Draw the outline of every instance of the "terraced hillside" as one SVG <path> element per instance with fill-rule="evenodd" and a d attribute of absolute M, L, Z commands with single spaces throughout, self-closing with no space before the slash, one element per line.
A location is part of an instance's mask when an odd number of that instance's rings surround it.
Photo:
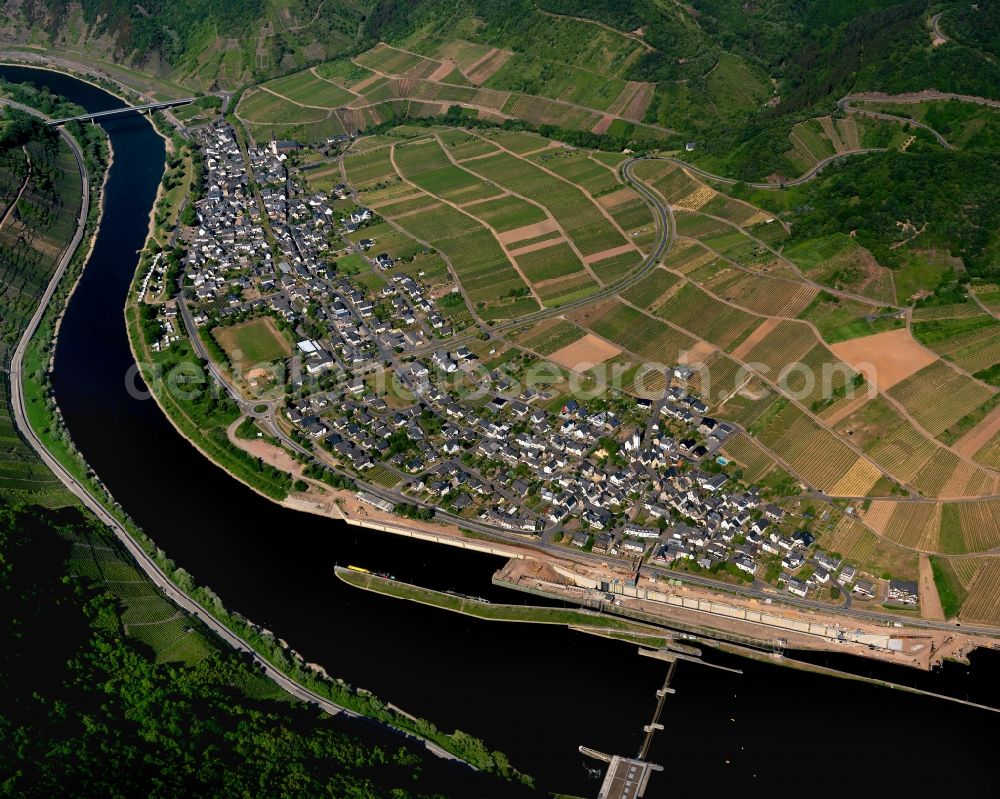
<path fill-rule="evenodd" d="M 614 168 L 586 152 L 568 148 L 534 134 L 432 127 L 401 130 L 404 135 L 386 136 L 376 145 L 349 149 L 343 159 L 344 173 L 361 200 L 407 237 L 441 254 L 479 319 L 515 318 L 543 307 L 552 308 L 579 300 L 627 277 L 638 267 L 655 232 L 652 216 L 637 194 L 621 182 Z"/>
<path fill-rule="evenodd" d="M 909 329 L 907 309 L 897 305 L 892 273 L 848 236 L 789 241 L 789 228 L 779 215 L 718 191 L 675 161 L 651 159 L 636 162 L 633 173 L 672 210 L 676 232 L 665 260 L 611 300 L 615 283 L 634 272 L 656 232 L 647 208 L 599 153 L 570 148 L 537 135 L 499 130 L 404 126 L 352 144 L 338 173 L 397 233 L 440 253 L 478 320 L 510 319 L 571 304 L 563 322 L 542 321 L 510 342 L 540 355 L 559 352 L 590 335 L 628 375 L 644 361 L 671 366 L 694 358 L 711 365 L 711 384 L 701 386 L 710 409 L 744 427 L 770 461 L 830 495 L 852 498 L 900 491 L 947 499 L 988 495 L 1000 488 L 1000 474 L 988 466 L 987 444 L 996 427 L 998 391 L 973 373 L 922 344 L 921 322 Z M 760 382 L 763 396 L 750 405 L 736 392 L 747 378 Z M 945 406 L 935 401 L 935 388 L 946 381 L 953 401 Z M 322 169 L 303 173 L 318 182 L 327 180 Z M 601 298 L 590 305 L 580 301 L 599 293 Z M 800 368 L 818 377 L 803 382 Z M 400 242 L 395 253 L 414 251 Z"/>
<path fill-rule="evenodd" d="M 456 107 L 467 117 L 496 122 L 519 119 L 531 124 L 612 137 L 637 137 L 650 142 L 667 142 L 671 130 L 641 123 L 652 94 L 653 84 L 610 78 L 605 74 L 561 63 L 554 71 L 563 76 L 558 80 L 533 80 L 527 73 L 550 74 L 554 69 L 524 62 L 528 56 L 459 40 L 436 43 L 426 56 L 382 43 L 349 60 L 327 62 L 249 90 L 243 96 L 236 111 L 258 140 L 272 135 L 313 140 L 347 132 L 353 133 L 401 116 L 443 116 Z M 637 45 L 626 37 L 608 35 L 612 62 L 620 58 L 628 62 Z"/>

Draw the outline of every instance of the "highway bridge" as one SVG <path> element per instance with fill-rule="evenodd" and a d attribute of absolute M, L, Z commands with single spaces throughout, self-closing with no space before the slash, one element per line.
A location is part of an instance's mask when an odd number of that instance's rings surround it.
<path fill-rule="evenodd" d="M 125 113 L 153 111 L 187 104 L 193 102 L 196 98 L 190 97 L 181 99 L 157 102 L 136 106 L 125 106 L 118 108 L 66 118 L 48 120 L 47 125 L 56 126 L 73 121 L 95 120 Z"/>

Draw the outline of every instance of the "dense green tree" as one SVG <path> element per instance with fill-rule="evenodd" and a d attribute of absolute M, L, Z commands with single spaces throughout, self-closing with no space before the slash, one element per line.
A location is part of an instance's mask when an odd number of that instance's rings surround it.
<path fill-rule="evenodd" d="M 440 789 L 441 778 L 425 774 L 421 755 L 384 733 L 385 743 L 362 740 L 343 731 L 343 725 L 300 707 L 249 697 L 244 690 L 263 681 L 252 665 L 232 651 L 220 649 L 192 664 L 158 663 L 123 632 L 118 598 L 78 575 L 70 579 L 63 571 L 63 560 L 69 553 L 69 541 L 108 534 L 74 509 L 58 512 L 0 506 L 0 660 L 0 795 L 41 797 L 57 795 L 186 797 L 199 796 L 408 797 Z M 454 774 L 455 796 L 502 796 L 521 789 L 459 768 Z M 486 752 L 478 740 L 456 733 L 472 756 L 496 764 L 501 776 L 510 770 L 505 757 Z"/>

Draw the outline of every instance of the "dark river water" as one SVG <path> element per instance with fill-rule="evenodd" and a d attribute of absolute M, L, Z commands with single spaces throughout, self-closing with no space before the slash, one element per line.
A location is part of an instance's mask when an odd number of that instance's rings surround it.
<path fill-rule="evenodd" d="M 364 530 L 282 508 L 256 495 L 207 461 L 171 427 L 153 401 L 134 400 L 125 389 L 131 361 L 122 310 L 163 166 L 164 144 L 144 118 L 134 115 L 104 122 L 114 150 L 101 229 L 94 252 L 63 320 L 53 375 L 56 395 L 74 441 L 123 507 L 173 560 L 218 592 L 228 606 L 275 631 L 308 659 L 332 673 L 446 729 L 463 729 L 508 754 L 515 766 L 535 776 L 541 788 L 596 797 L 597 783 L 587 777 L 577 745 L 634 757 L 666 671 L 663 664 L 637 656 L 633 646 L 548 627 L 484 622 L 351 589 L 332 577 L 333 563 L 356 563 L 388 571 L 407 581 L 518 603 L 524 597 L 489 584 L 499 559 Z M 666 767 L 652 782 L 647 797 L 667 796 L 671 789 L 745 790 L 752 795 L 791 791 L 820 796 L 857 790 L 890 791 L 970 788 L 976 796 L 995 775 L 996 715 L 947 702 L 748 661 L 709 651 L 706 659 L 744 669 L 741 676 L 682 663 L 649 759 Z M 932 690 L 1000 706 L 1000 658 L 993 652 L 974 655 L 972 668 L 951 664 L 931 675 L 877 668 L 856 660 L 828 658 L 831 665 L 887 676 Z M 90 85 L 52 72 L 0 66 L 0 77 L 43 84 L 92 111 L 119 106 L 121 101 Z"/>

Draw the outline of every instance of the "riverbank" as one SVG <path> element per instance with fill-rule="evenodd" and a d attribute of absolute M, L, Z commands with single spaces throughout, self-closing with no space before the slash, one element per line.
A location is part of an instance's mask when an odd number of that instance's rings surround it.
<path fill-rule="evenodd" d="M 562 625 L 566 627 L 598 630 L 647 636 L 660 640 L 664 638 L 663 631 L 650 626 L 621 619 L 587 610 L 526 605 L 494 604 L 478 598 L 437 591 L 379 575 L 336 565 L 334 572 L 337 578 L 354 587 L 405 600 L 419 603 L 489 621 Z"/>
<path fill-rule="evenodd" d="M 373 719 L 407 736 L 416 736 L 436 755 L 460 760 L 472 766 L 530 784 L 533 779 L 513 768 L 502 754 L 490 752 L 483 742 L 458 730 L 453 733 L 440 732 L 433 723 L 383 702 L 369 692 L 330 677 L 322 664 L 309 662 L 269 631 L 238 614 L 231 613 L 215 593 L 197 585 L 183 569 L 178 569 L 156 548 L 163 561 L 165 572 L 175 585 L 185 585 L 184 592 L 218 623 L 234 634 L 270 668 L 279 671 L 284 677 L 283 685 L 291 682 L 299 688 L 290 692 L 299 697 L 305 691 L 322 700 L 324 707 Z M 138 322 L 140 300 L 134 291 L 142 272 L 142 266 L 137 264 L 123 310 L 129 349 L 149 392 L 164 416 L 180 436 L 203 457 L 268 500 L 274 501 L 284 499 L 264 491 L 247 478 L 247 470 L 238 470 L 232 459 L 223 466 L 220 448 L 230 443 L 226 434 L 225 441 L 207 438 L 198 420 L 165 388 L 163 380 L 149 367 L 155 361 Z M 151 212 L 145 247 L 162 233 L 169 237 L 171 231 L 162 231 Z M 163 196 L 162 181 L 158 187 L 153 209 Z"/>
<path fill-rule="evenodd" d="M 673 631 L 592 611 L 524 605 L 493 604 L 477 598 L 436 591 L 357 569 L 337 566 L 334 571 L 339 580 L 356 588 L 401 600 L 414 602 L 488 621 L 561 625 L 577 631 L 632 643 L 644 648 L 663 649 L 669 647 L 681 650 L 690 644 L 692 635 L 679 639 Z M 723 640 L 698 637 L 698 643 L 743 657 L 816 674 L 861 682 L 892 690 L 900 690 L 941 700 L 945 700 L 1000 714 L 999 708 L 910 686 L 889 680 L 871 677 L 815 664 L 770 650 L 766 640 L 758 640 L 758 648 Z"/>
<path fill-rule="evenodd" d="M 148 200 L 134 213 L 145 163 L 125 143 L 118 153 L 135 175 L 124 201 L 111 208 L 120 229 L 130 231 L 116 247 L 106 240 L 90 265 L 60 346 L 57 396 L 76 439 L 114 493 L 149 533 L 205 585 L 211 585 L 235 608 L 281 634 L 312 662 L 326 663 L 333 671 L 449 728 L 468 730 L 508 752 L 516 763 L 528 764 L 544 786 L 586 797 L 596 792 L 581 766 L 578 743 L 610 752 L 633 752 L 654 692 L 663 682 L 662 666 L 594 636 L 575 635 L 554 625 L 490 624 L 414 603 L 396 602 L 350 588 L 330 576 L 334 562 L 368 564 L 414 581 L 506 602 L 507 589 L 490 586 L 490 576 L 500 566 L 493 557 L 340 524 L 312 514 L 292 514 L 227 476 L 177 436 L 156 405 L 127 396 L 122 376 L 132 361 L 120 315 L 128 279 L 121 274 L 140 246 Z M 904 761 L 912 753 L 913 734 L 932 712 L 936 726 L 949 732 L 932 739 L 936 754 L 972 781 L 986 778 L 989 736 L 977 727 L 976 718 L 943 703 L 931 706 L 914 696 L 733 658 L 745 677 L 684 668 L 678 694 L 670 698 L 670 717 L 681 734 L 661 737 L 653 761 L 686 763 L 673 779 L 684 788 L 683 773 L 712 773 L 717 789 L 745 790 L 753 779 L 772 785 L 784 784 L 787 768 L 779 754 L 801 744 L 802 696 L 819 696 L 852 722 L 853 735 L 832 736 L 823 749 L 830 762 L 849 762 L 857 775 L 883 775 L 886 762 Z M 977 652 L 972 670 L 949 666 L 934 678 L 944 691 L 989 693 L 997 657 Z M 897 790 L 934 777 L 894 774 Z"/>
<path fill-rule="evenodd" d="M 50 359 L 49 368 L 51 368 L 62 322 L 65 312 L 82 278 L 85 266 L 92 253 L 101 229 L 101 223 L 104 217 L 104 199 L 108 178 L 114 163 L 114 150 L 108 138 L 107 143 L 107 158 L 103 168 L 100 186 L 97 193 L 96 214 L 86 253 L 82 257 L 81 268 L 77 270 L 73 282 L 68 291 L 55 320 L 53 327 L 52 339 L 50 345 Z"/>
<path fill-rule="evenodd" d="M 913 626 L 905 618 L 891 617 L 876 620 L 838 617 L 836 608 L 803 610 L 783 605 L 779 596 L 748 600 L 726 590 L 726 586 L 708 587 L 683 582 L 680 574 L 674 586 L 642 576 L 635 588 L 627 585 L 635 576 L 633 571 L 609 558 L 582 564 L 569 549 L 563 559 L 527 540 L 520 544 L 490 540 L 488 536 L 437 522 L 410 520 L 361 502 L 354 491 L 334 489 L 313 480 L 308 491 L 294 493 L 280 502 L 283 506 L 323 517 L 341 520 L 351 525 L 446 546 L 481 551 L 508 559 L 509 563 L 494 577 L 493 584 L 587 607 L 602 606 L 602 611 L 628 618 L 641 618 L 649 623 L 772 651 L 788 648 L 855 655 L 860 669 L 864 660 L 877 660 L 927 670 L 940 666 L 946 660 L 964 662 L 976 647 L 996 647 L 996 639 L 942 623 L 932 628 Z M 232 442 L 268 462 L 300 470 L 301 466 L 280 447 L 261 439 L 239 440 Z M 613 587 L 614 602 L 606 602 L 597 587 L 603 583 Z M 360 564 L 379 570 L 380 563 Z"/>
<path fill-rule="evenodd" d="M 67 75 L 114 95 L 124 102 L 131 104 L 129 95 L 134 95 L 139 98 L 148 98 L 147 94 L 135 86 L 129 84 L 111 74 L 110 70 L 129 73 L 127 68 L 101 61 L 93 60 L 98 66 L 92 66 L 76 58 L 59 56 L 13 47 L 0 50 L 0 60 L 19 65 L 63 75 Z M 186 96 L 188 90 L 183 87 L 174 86 L 170 99 Z M 137 85 L 150 79 L 133 72 Z"/>
<path fill-rule="evenodd" d="M 52 452 L 59 453 L 60 459 L 73 465 L 74 479 L 88 483 L 93 490 L 102 490 L 68 436 L 61 435 L 62 426 L 57 407 L 49 401 L 48 376 L 51 372 L 53 351 L 63 311 L 78 284 L 97 237 L 111 155 L 110 144 L 100 162 L 104 165 L 99 181 L 93 181 L 87 167 L 83 149 L 73 136 L 61 128 L 58 135 L 74 156 L 80 177 L 81 202 L 73 235 L 63 249 L 35 310 L 21 334 L 10 361 L 11 399 L 15 426 L 50 469 Z M 47 117 L 35 108 L 8 100 L 0 100 L 0 104 L 7 104 L 43 119 Z M 85 253 L 80 247 L 85 238 L 90 243 Z M 71 496 L 80 494 L 68 486 Z"/>
<path fill-rule="evenodd" d="M 276 636 L 225 609 L 215 592 L 194 586 L 186 572 L 178 568 L 126 516 L 77 449 L 65 429 L 57 404 L 48 400 L 47 383 L 22 380 L 27 371 L 46 379 L 52 370 L 57 325 L 61 326 L 71 296 L 79 285 L 100 230 L 99 221 L 104 205 L 100 198 L 91 203 L 91 191 L 104 191 L 113 166 L 109 160 L 99 185 L 91 180 L 78 145 L 66 131 L 60 131 L 76 155 L 81 174 L 84 201 L 73 242 L 67 247 L 12 360 L 12 389 L 17 425 L 42 460 L 82 504 L 111 529 L 145 574 L 176 606 L 202 623 L 226 645 L 250 655 L 273 681 L 295 698 L 316 705 L 331 715 L 340 714 L 380 726 L 419 742 L 432 754 L 528 783 L 532 780 L 509 767 L 508 761 L 495 758 L 479 740 L 460 732 L 445 734 L 428 722 L 390 709 L 369 693 L 323 676 L 323 669 L 305 661 Z M 89 230 L 91 245 L 85 253 L 79 245 Z M 72 283 L 65 282 L 66 275 L 74 276 Z"/>

